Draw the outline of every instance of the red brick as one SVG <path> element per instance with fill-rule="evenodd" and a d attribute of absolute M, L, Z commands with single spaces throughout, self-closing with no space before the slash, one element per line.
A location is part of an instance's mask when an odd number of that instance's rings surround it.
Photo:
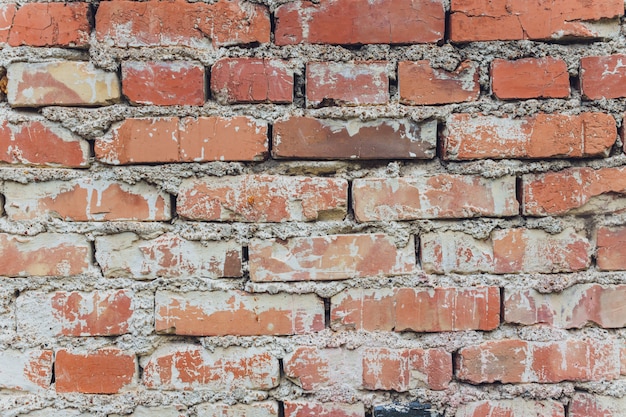
<path fill-rule="evenodd" d="M 166 106 L 171 105 L 181 105 L 202 106 L 205 101 L 205 68 L 200 64 L 187 61 L 157 62 L 126 61 L 122 63 L 122 85 L 123 93 L 132 104 L 149 104 Z"/>
<path fill-rule="evenodd" d="M 617 328 L 626 327 L 626 318 L 622 313 L 623 301 L 626 296 L 626 285 L 606 286 L 595 284 L 584 284 L 570 287 L 559 293 L 542 294 L 532 289 L 505 289 L 504 308 L 504 317 L 506 322 L 526 325 L 545 324 L 559 328 L 580 328 L 593 323 L 605 328 Z"/>
<path fill-rule="evenodd" d="M 207 336 L 235 335 L 242 336 L 265 335 L 283 335 L 302 334 L 320 331 L 325 328 L 324 317 L 324 302 L 313 294 L 251 294 L 240 291 L 224 291 L 175 293 L 168 291 L 157 291 L 155 298 L 155 326 L 157 332 L 180 335 Z"/>
<path fill-rule="evenodd" d="M 48 122 L 35 120 L 17 124 L 5 121 L 0 124 L 0 161 L 12 164 L 21 164 L 26 165 L 80 168 L 89 166 L 89 143 L 65 129 Z"/>
<path fill-rule="evenodd" d="M 190 345 L 173 345 L 159 348 L 149 359 L 144 367 L 143 382 L 148 389 L 173 390 L 193 390 L 202 389 L 228 392 L 234 389 L 268 390 L 279 385 L 279 361 L 269 353 L 252 347 L 248 348 L 233 347 L 227 348 L 216 348 L 210 351 L 198 346 Z"/>
<path fill-rule="evenodd" d="M 8 41 L 12 24 L 14 18 L 17 10 L 17 5 L 14 3 L 7 3 L 0 5 L 0 43 L 7 43 Z"/>
<path fill-rule="evenodd" d="M 584 167 L 566 169 L 561 171 L 524 175 L 522 179 L 522 200 L 523 214 L 533 216 L 562 215 L 567 214 L 608 213 L 623 210 L 625 204 L 623 194 L 626 189 L 626 168 L 622 167 L 595 169 Z"/>
<path fill-rule="evenodd" d="M 451 42 L 463 42 L 501 40 L 519 40 L 523 39 L 540 40 L 585 39 L 605 38 L 617 36 L 619 32 L 619 16 L 624 15 L 624 3 L 620 0 L 610 0 L 590 3 L 585 0 L 556 1 L 532 0 L 520 2 L 511 2 L 507 0 L 451 0 L 450 38 Z"/>
<path fill-rule="evenodd" d="M 306 391 L 316 391 L 323 388 L 341 384 L 350 385 L 354 387 L 360 386 L 361 382 L 360 365 L 360 357 L 356 351 L 334 348 L 324 349 L 312 346 L 299 346 L 285 356 L 283 360 L 283 368 L 287 378 Z"/>
<path fill-rule="evenodd" d="M 90 268 L 92 253 L 91 246 L 85 237 L 77 234 L 65 233 L 43 233 L 30 237 L 19 236 L 0 233 L 0 276 L 14 277 L 21 276 L 60 276 L 64 277 L 86 273 Z"/>
<path fill-rule="evenodd" d="M 104 1 L 99 5 L 96 15 L 96 36 L 98 40 L 117 47 L 165 46 L 184 46 L 198 48 L 214 47 L 255 43 L 268 43 L 270 39 L 270 23 L 268 10 L 265 6 L 237 1 L 220 0 L 211 4 L 200 2 L 190 3 L 184 0 L 164 1 L 153 0 L 144 2 L 115 0 Z"/>
<path fill-rule="evenodd" d="M 597 265 L 600 270 L 610 271 L 615 270 L 626 270 L 626 246 L 623 244 L 626 243 L 626 228 L 622 227 L 600 227 L 597 231 L 597 256 L 596 254 Z"/>
<path fill-rule="evenodd" d="M 599 395 L 593 395 L 589 393 L 581 392 L 576 392 L 573 396 L 568 408 L 568 417 L 622 417 L 626 416 L 626 399 Z"/>
<path fill-rule="evenodd" d="M 241 245 L 234 241 L 211 241 L 203 242 L 186 240 L 173 233 L 166 233 L 154 239 L 141 239 L 133 233 L 125 233 L 113 235 L 101 236 L 96 238 L 96 259 L 105 277 L 115 278 L 120 277 L 140 279 L 148 279 L 160 277 L 181 277 L 196 276 L 214 278 L 242 276 Z"/>
<path fill-rule="evenodd" d="M 479 76 L 477 65 L 469 61 L 464 61 L 453 71 L 447 71 L 443 69 L 432 68 L 428 60 L 415 61 L 417 62 L 404 61 L 398 62 L 398 76 L 400 103 L 408 105 L 435 105 L 474 101 L 478 98 L 480 93 Z"/>
<path fill-rule="evenodd" d="M 565 417 L 564 405 L 559 402 L 551 400 L 536 401 L 519 398 L 513 399 L 497 400 L 487 400 L 469 403 L 461 406 L 457 411 L 455 417 L 483 417 L 487 416 L 500 417 Z M 587 417 L 594 415 L 590 414 Z"/>
<path fill-rule="evenodd" d="M 542 273 L 573 272 L 587 269 L 590 265 L 592 248 L 590 243 L 584 235 L 576 232 L 572 229 L 567 229 L 560 233 L 552 235 L 540 230 L 517 228 L 518 229 L 496 230 L 492 235 L 495 273 Z"/>
<path fill-rule="evenodd" d="M 51 293 L 29 291 L 22 294 L 16 299 L 16 310 L 18 333 L 36 335 L 42 338 L 48 338 L 56 336 L 112 336 L 130 333 L 130 325 L 137 321 L 134 311 L 137 307 L 135 294 L 129 290 L 103 290 L 94 292 L 62 291 Z"/>
<path fill-rule="evenodd" d="M 195 407 L 198 416 L 207 417 L 278 417 L 279 413 L 278 409 L 278 405 L 276 401 L 263 401 L 247 404 L 237 404 L 213 403 L 206 403 L 200 404 Z"/>
<path fill-rule="evenodd" d="M 7 25 L 2 27 L 9 27 L 8 42 L 9 46 L 62 47 L 88 48 L 91 28 L 89 21 L 91 17 L 90 4 L 77 2 L 75 3 L 26 3 L 19 7 L 11 19 L 7 19 Z M 3 17 L 8 18 L 15 6 L 6 5 Z"/>
<path fill-rule="evenodd" d="M 543 58 L 527 58 L 510 61 L 502 59 L 493 59 L 491 66 L 491 86 L 493 94 L 500 99 L 560 98 L 568 98 L 570 93 L 570 86 L 568 69 L 564 60 L 550 57 Z"/>
<path fill-rule="evenodd" d="M 607 156 L 617 137 L 617 131 L 615 119 L 611 115 L 602 113 L 583 113 L 579 115 L 545 114 L 515 119 L 507 117 L 481 116 L 462 113 L 452 115 L 448 118 L 444 134 L 444 158 L 450 160 L 462 160 L 488 158 L 541 158 L 564 157 L 568 158 L 579 157 Z"/>
<path fill-rule="evenodd" d="M 555 342 L 529 342 L 521 340 L 501 340 L 484 342 L 479 345 L 463 348 L 459 351 L 456 366 L 456 375 L 458 379 L 475 384 L 498 381 L 504 383 L 555 383 L 563 381 L 597 381 L 612 380 L 619 377 L 620 369 L 614 365 L 620 361 L 618 345 L 610 340 L 570 340 Z"/>
<path fill-rule="evenodd" d="M 425 388 L 435 390 L 445 390 L 452 378 L 452 355 L 443 349 L 402 349 L 368 348 L 363 351 L 363 387 L 372 390 L 391 390 L 403 392 L 418 388 Z"/>
<path fill-rule="evenodd" d="M 446 231 L 442 232 L 425 233 L 420 236 L 420 259 L 423 270 L 428 273 L 442 274 L 457 273 L 463 274 L 478 273 L 494 273 L 494 257 L 492 243 L 489 239 L 481 240 L 461 232 Z"/>
<path fill-rule="evenodd" d="M 331 105 L 379 105 L 386 104 L 389 100 L 389 78 L 387 74 L 387 62 L 381 61 L 362 61 L 353 63 L 335 62 L 312 62 L 307 64 L 306 71 L 306 98 L 308 107 L 319 107 Z"/>
<path fill-rule="evenodd" d="M 626 55 L 617 54 L 608 56 L 595 56 L 582 58 L 580 62 L 580 78 L 583 97 L 587 99 L 594 100 L 605 98 L 609 99 L 626 97 L 626 88 L 623 81 L 626 76 Z"/>
<path fill-rule="evenodd" d="M 170 219 L 170 199 L 168 195 L 154 187 L 145 183 L 137 183 L 132 185 L 104 180 L 95 180 L 88 177 L 76 180 L 22 184 L 6 182 L 3 186 L 3 192 L 6 199 L 6 214 L 13 220 L 28 220 L 53 215 L 69 221 L 97 221 L 118 220 L 161 221 Z"/>
<path fill-rule="evenodd" d="M 299 177 L 264 175 L 241 175 L 243 176 L 183 180 L 179 190 L 176 206 L 178 215 L 193 220 L 216 221 L 271 222 L 327 220 L 340 220 L 345 217 L 347 208 L 347 181 L 341 179 L 314 177 Z"/>
<path fill-rule="evenodd" d="M 288 62 L 274 59 L 240 58 L 225 58 L 217 61 L 211 68 L 211 91 L 214 99 L 223 104 L 248 103 L 291 103 L 293 99 L 293 91 L 294 85 L 293 70 L 288 67 Z"/>
<path fill-rule="evenodd" d="M 249 248 L 249 260 L 250 276 L 253 281 L 267 282 L 280 281 L 315 281 L 334 280 L 382 275 L 387 276 L 409 274 L 415 271 L 415 256 L 414 243 L 411 238 L 405 247 L 399 249 L 389 236 L 382 234 L 353 234 L 351 235 L 338 235 L 292 238 L 286 241 L 278 240 L 251 240 Z"/>
<path fill-rule="evenodd" d="M 468 218 L 482 216 L 502 217 L 518 215 L 519 209 L 516 197 L 515 177 L 504 177 L 496 180 L 473 176 L 442 174 L 427 177 L 373 178 L 357 179 L 353 181 L 352 192 L 355 216 L 358 222 L 447 218 Z"/>
<path fill-rule="evenodd" d="M 285 120 L 275 122 L 273 126 L 273 143 L 272 156 L 279 159 L 289 158 L 310 159 L 429 159 L 435 158 L 437 139 L 437 122 L 431 121 L 417 123 L 407 119 L 381 119 L 365 122 L 356 119 L 348 120 L 317 119 L 309 117 L 291 117 Z"/>
<path fill-rule="evenodd" d="M 500 293 L 498 287 L 484 287 L 482 288 L 432 288 L 358 289 L 347 289 L 331 298 L 331 327 L 335 330 L 349 329 L 373 331 L 397 331 L 434 332 L 468 330 L 493 330 L 500 325 Z"/>
<path fill-rule="evenodd" d="M 325 403 L 302 400 L 297 400 L 293 401 L 284 401 L 284 416 L 287 417 L 365 417 L 365 411 L 363 403 L 350 404 L 331 402 L 333 403 Z"/>
<path fill-rule="evenodd" d="M 25 351 L 7 350 L 0 351 L 0 388 L 10 390 L 35 392 L 40 391 L 49 387 L 52 379 L 53 361 L 53 351 L 47 350 L 34 349 Z"/>
<path fill-rule="evenodd" d="M 265 159 L 268 152 L 268 142 L 267 123 L 243 116 L 227 117 L 214 117 L 186 118 L 180 119 L 176 117 L 158 118 L 127 119 L 112 130 L 111 136 L 104 139 L 97 139 L 95 143 L 95 153 L 98 160 L 107 164 L 120 165 L 144 163 L 193 162 L 222 161 L 256 161 Z"/>
<path fill-rule="evenodd" d="M 68 106 L 101 106 L 117 103 L 120 98 L 120 88 L 117 74 L 113 72 L 108 72 L 95 68 L 91 62 L 63 61 L 45 62 L 25 63 L 21 62 L 10 64 L 7 70 L 8 83 L 7 88 L 7 100 L 12 107 L 36 107 L 57 105 Z"/>
<path fill-rule="evenodd" d="M 410 0 L 353 0 L 348 2 L 333 0 L 320 3 L 307 2 L 287 3 L 277 8 L 275 13 L 276 21 L 275 44 L 282 45 L 305 43 L 336 44 L 379 44 L 437 43 L 444 37 L 445 15 L 443 4 L 441 0 L 427 0 L 416 3 Z"/>
<path fill-rule="evenodd" d="M 107 348 L 84 354 L 76 353 L 63 349 L 57 351 L 55 365 L 56 391 L 60 393 L 115 394 L 125 389 L 136 382 L 137 374 L 137 364 L 135 355 L 113 348 Z"/>

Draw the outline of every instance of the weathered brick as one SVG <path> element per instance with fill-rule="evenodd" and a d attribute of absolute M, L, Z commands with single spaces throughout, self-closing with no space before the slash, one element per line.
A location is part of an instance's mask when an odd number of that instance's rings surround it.
<path fill-rule="evenodd" d="M 36 392 L 49 387 L 52 379 L 53 357 L 53 351 L 47 350 L 34 349 L 25 351 L 9 350 L 0 351 L 0 388 L 21 391 L 27 391 Z"/>
<path fill-rule="evenodd" d="M 539 324 L 547 324 L 553 327 L 564 328 L 580 328 L 593 323 L 605 328 L 617 328 L 626 327 L 626 319 L 622 313 L 623 301 L 626 294 L 626 285 L 604 286 L 596 284 L 584 284 L 570 287 L 559 293 L 542 294 L 532 289 L 513 289 L 505 288 L 504 307 L 504 317 L 506 322 L 528 325 Z"/>
<path fill-rule="evenodd" d="M 519 228 L 494 231 L 492 235 L 495 273 L 543 273 L 572 272 L 586 269 L 590 266 L 592 247 L 590 243 L 584 235 L 576 232 L 570 228 L 565 230 L 558 234 L 551 235 L 541 230 Z"/>
<path fill-rule="evenodd" d="M 420 259 L 423 270 L 428 273 L 442 274 L 457 273 L 463 274 L 478 273 L 494 273 L 494 257 L 492 243 L 489 239 L 481 240 L 461 232 L 446 231 L 444 232 L 433 232 L 420 235 Z"/>
<path fill-rule="evenodd" d="M 77 353 L 63 349 L 56 352 L 55 369 L 56 391 L 62 393 L 114 394 L 126 389 L 137 381 L 137 363 L 135 355 L 115 348 L 106 348 L 87 353 Z"/>
<path fill-rule="evenodd" d="M 205 101 L 205 68 L 200 64 L 188 61 L 165 61 L 159 62 L 126 61 L 122 63 L 122 92 L 132 104 L 149 104 L 166 106 L 171 105 L 181 105 L 202 106 Z"/>
<path fill-rule="evenodd" d="M 273 126 L 273 145 L 272 154 L 275 158 L 328 159 L 430 159 L 435 157 L 437 141 L 437 122 L 431 121 L 417 123 L 407 119 L 381 119 L 365 122 L 356 119 L 348 120 L 317 119 L 310 117 L 291 117 L 285 120 L 275 122 Z"/>
<path fill-rule="evenodd" d="M 288 335 L 315 332 L 324 329 L 324 302 L 314 294 L 251 294 L 240 291 L 224 291 L 175 293 L 168 291 L 157 291 L 155 298 L 155 327 L 157 332 L 181 335 L 208 336 L 237 335 L 241 336 L 264 335 Z"/>
<path fill-rule="evenodd" d="M 415 61 L 417 62 L 404 61 L 398 62 L 398 79 L 400 102 L 407 105 L 433 105 L 475 101 L 480 94 L 479 75 L 476 64 L 469 61 L 464 61 L 453 72 L 442 69 L 432 68 L 428 60 Z"/>
<path fill-rule="evenodd" d="M 516 197 L 515 178 L 510 176 L 497 179 L 487 179 L 476 176 L 448 174 L 440 174 L 431 176 L 414 178 L 409 177 L 397 178 L 371 178 L 357 179 L 353 181 L 352 192 L 355 216 L 358 222 L 447 218 L 468 218 L 482 216 L 502 217 L 519 215 L 519 207 Z"/>
<path fill-rule="evenodd" d="M 345 218 L 347 207 L 347 180 L 331 178 L 261 175 L 244 175 L 233 177 L 216 177 L 184 180 L 180 186 L 176 204 L 178 215 L 192 220 L 215 221 L 272 222 L 326 220 L 339 220 Z"/>
<path fill-rule="evenodd" d="M 203 389 L 228 392 L 236 388 L 243 388 L 255 390 L 268 390 L 279 385 L 279 361 L 269 353 L 252 347 L 248 348 L 233 347 L 227 348 L 216 348 L 211 351 L 192 345 L 174 345 L 161 347 L 151 355 L 144 368 L 143 383 L 149 389 L 172 390 L 184 390 Z"/>
<path fill-rule="evenodd" d="M 10 35 L 10 32 L 13 20 L 17 11 L 17 4 L 13 3 L 5 3 L 0 6 L 0 43 L 7 43 Z"/>
<path fill-rule="evenodd" d="M 626 167 L 593 169 L 587 167 L 566 169 L 556 172 L 550 172 L 524 175 L 522 179 L 522 206 L 524 215 L 539 216 L 574 214 L 592 214 L 609 213 L 622 210 L 626 207 L 626 199 L 624 195 L 626 188 Z"/>
<path fill-rule="evenodd" d="M 7 25 L 1 25 L 8 32 L 6 38 L 0 35 L 0 41 L 7 42 L 10 46 L 63 47 L 88 48 L 91 26 L 89 21 L 91 17 L 90 7 L 89 3 L 77 2 L 75 3 L 25 3 L 15 10 L 15 4 L 4 5 L 2 12 L 5 18 L 12 17 L 6 20 Z"/>
<path fill-rule="evenodd" d="M 463 42 L 501 40 L 519 40 L 523 39 L 540 40 L 584 39 L 607 38 L 616 36 L 619 32 L 619 16 L 624 15 L 624 6 L 621 0 L 610 0 L 590 3 L 584 0 L 556 1 L 530 0 L 522 2 L 511 2 L 507 0 L 451 0 L 450 38 L 451 42 Z"/>
<path fill-rule="evenodd" d="M 331 402 L 333 403 L 326 403 L 302 400 L 296 400 L 292 401 L 284 401 L 284 413 L 285 417 L 365 417 L 365 412 L 364 405 L 361 403 L 350 404 Z"/>
<path fill-rule="evenodd" d="M 610 271 L 615 270 L 625 270 L 626 268 L 626 244 L 626 228 L 622 227 L 600 227 L 597 231 L 597 252 L 596 259 L 597 265 L 600 270 Z"/>
<path fill-rule="evenodd" d="M 194 162 L 219 161 L 254 161 L 266 159 L 268 151 L 268 142 L 267 123 L 243 116 L 227 117 L 214 117 L 186 118 L 180 119 L 176 117 L 156 118 L 127 119 L 113 129 L 111 135 L 95 141 L 95 155 L 98 160 L 107 164 L 120 165 L 144 163 Z"/>
<path fill-rule="evenodd" d="M 347 289 L 331 298 L 331 327 L 335 330 L 349 329 L 373 331 L 403 331 L 432 332 L 470 330 L 493 330 L 500 325 L 500 292 L 498 287 L 483 287 L 481 288 L 418 288 L 370 289 Z"/>
<path fill-rule="evenodd" d="M 16 277 L 21 276 L 60 276 L 65 277 L 89 272 L 91 263 L 92 251 L 91 246 L 84 236 L 70 233 L 43 233 L 30 237 L 12 235 L 0 233 L 0 276 Z"/>
<path fill-rule="evenodd" d="M 110 45 L 120 47 L 165 46 L 184 46 L 198 48 L 214 47 L 255 43 L 267 43 L 270 39 L 270 24 L 268 8 L 264 6 L 240 1 L 220 0 L 214 3 L 195 2 L 191 3 L 183 0 L 167 1 L 154 0 L 143 2 L 116 0 L 103 2 L 99 5 L 96 15 L 96 38 Z"/>
<path fill-rule="evenodd" d="M 595 395 L 583 392 L 576 392 L 573 396 L 568 408 L 568 417 L 626 417 L 626 398 L 619 398 L 600 395 Z"/>
<path fill-rule="evenodd" d="M 498 381 L 504 383 L 555 383 L 563 381 L 600 381 L 616 379 L 620 373 L 619 367 L 614 366 L 621 360 L 618 345 L 612 340 L 569 340 L 554 342 L 529 342 L 521 340 L 501 340 L 484 342 L 479 345 L 463 348 L 459 351 L 456 366 L 456 375 L 458 379 L 475 384 Z"/>
<path fill-rule="evenodd" d="M 124 233 L 114 235 L 100 236 L 96 238 L 96 259 L 102 270 L 105 277 L 120 277 L 140 279 L 148 279 L 160 277 L 207 277 L 211 278 L 230 277 L 238 277 L 242 276 L 241 261 L 241 245 L 233 241 L 211 241 L 203 242 L 186 240 L 173 233 L 166 233 L 154 239 L 142 239 L 134 233 Z"/>
<path fill-rule="evenodd" d="M 411 238 L 405 247 L 399 249 L 389 236 L 382 234 L 353 234 L 351 235 L 339 235 L 292 238 L 286 241 L 276 240 L 251 240 L 249 248 L 249 260 L 250 276 L 253 281 L 269 282 L 276 281 L 313 281 L 334 280 L 382 275 L 387 276 L 409 274 L 415 271 L 415 255 L 414 242 Z"/>
<path fill-rule="evenodd" d="M 52 416 L 59 417 L 96 417 L 96 415 L 88 412 L 81 412 L 80 410 L 73 408 L 63 408 L 59 409 L 51 407 L 45 407 L 45 408 L 34 410 L 29 412 L 25 414 L 18 414 L 17 417 L 48 417 Z"/>
<path fill-rule="evenodd" d="M 13 220 L 24 220 L 40 218 L 46 216 L 54 216 L 71 221 L 96 221 L 119 220 L 162 221 L 171 219 L 171 211 L 169 195 L 148 184 L 140 182 L 133 185 L 117 182 L 87 178 L 73 180 L 23 184 L 7 182 L 0 187 L 6 199 L 6 214 Z"/>
<path fill-rule="evenodd" d="M 37 107 L 54 105 L 73 106 L 89 106 L 108 105 L 118 102 L 120 98 L 120 89 L 118 77 L 114 72 L 108 72 L 95 68 L 91 62 L 62 61 L 50 61 L 52 62 L 29 63 L 14 63 L 9 65 L 7 71 L 8 82 L 7 89 L 7 98 L 10 105 L 14 107 Z"/>
<path fill-rule="evenodd" d="M 129 290 L 103 290 L 94 292 L 60 291 L 49 293 L 34 291 L 29 291 L 21 294 L 16 301 L 16 312 L 18 333 L 45 338 L 49 338 L 57 336 L 113 336 L 129 333 L 131 324 L 138 322 L 134 311 L 137 307 L 137 301 L 134 292 Z"/>
<path fill-rule="evenodd" d="M 361 61 L 352 63 L 334 62 L 311 62 L 306 65 L 306 98 L 308 107 L 319 107 L 331 105 L 379 105 L 386 104 L 389 100 L 389 78 L 387 74 L 387 62 L 381 61 Z"/>
<path fill-rule="evenodd" d="M 580 74 L 581 90 L 584 98 L 594 100 L 605 98 L 609 99 L 626 97 L 626 88 L 623 81 L 626 76 L 626 55 L 617 54 L 608 56 L 594 56 L 581 58 L 580 65 Z"/>
<path fill-rule="evenodd" d="M 186 411 L 184 406 L 179 405 L 177 406 L 163 406 L 151 407 L 137 406 L 131 414 L 126 414 L 122 415 L 118 414 L 109 414 L 108 417 L 187 417 L 188 415 Z"/>
<path fill-rule="evenodd" d="M 500 99 L 560 98 L 568 98 L 570 93 L 570 87 L 569 74 L 565 60 L 549 57 L 544 58 L 525 58 L 512 61 L 501 59 L 493 59 L 491 66 L 491 86 L 493 94 Z"/>
<path fill-rule="evenodd" d="M 275 44 L 282 45 L 305 43 L 336 44 L 378 44 L 437 43 L 444 37 L 445 14 L 442 0 L 427 0 L 416 3 L 410 0 L 353 0 L 348 2 L 332 0 L 321 3 L 315 3 L 307 1 L 283 4 L 275 10 L 276 21 Z"/>
<path fill-rule="evenodd" d="M 277 103 L 289 103 L 293 101 L 294 76 L 293 70 L 289 68 L 287 61 L 272 59 L 244 58 L 225 58 L 217 61 L 211 68 L 211 87 L 212 97 L 222 104 L 247 103 L 262 103 L 266 102 Z"/>
<path fill-rule="evenodd" d="M 206 403 L 196 406 L 196 410 L 199 416 L 206 417 L 278 417 L 278 405 L 276 401 L 264 401 L 247 404 L 233 404 L 233 405 L 221 403 Z"/>
<path fill-rule="evenodd" d="M 5 162 L 10 164 L 37 165 L 60 167 L 80 168 L 89 166 L 89 143 L 65 129 L 48 122 L 34 120 L 16 124 L 5 121 L 0 123 L 0 162 Z"/>
<path fill-rule="evenodd" d="M 561 157 L 565 158 L 607 156 L 617 137 L 617 131 L 615 119 L 611 115 L 602 113 L 584 113 L 572 116 L 560 114 L 545 114 L 515 119 L 509 117 L 481 116 L 462 113 L 450 115 L 447 121 L 443 139 L 444 143 L 445 159 L 454 160 L 462 160 L 488 158 L 544 158 Z"/>
<path fill-rule="evenodd" d="M 487 400 L 469 403 L 461 406 L 457 411 L 454 417 L 483 417 L 487 416 L 526 417 L 565 417 L 564 405 L 559 402 L 551 400 L 536 401 L 519 398 L 514 399 L 494 400 Z M 586 415 L 591 416 L 592 414 Z"/>
<path fill-rule="evenodd" d="M 324 349 L 312 346 L 298 346 L 283 359 L 283 367 L 286 377 L 306 391 L 315 391 L 322 388 L 345 385 L 351 387 L 359 387 L 362 383 L 362 365 L 360 356 L 357 351 L 338 348 L 328 348 Z"/>

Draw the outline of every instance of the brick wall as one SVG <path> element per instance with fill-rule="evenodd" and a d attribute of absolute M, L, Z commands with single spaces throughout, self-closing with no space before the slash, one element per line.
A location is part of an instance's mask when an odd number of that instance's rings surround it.
<path fill-rule="evenodd" d="M 622 127 L 626 102 L 626 44 L 623 0 L 334 0 L 98 1 L 0 3 L 0 414 L 4 417 L 359 417 L 374 416 L 626 417 L 626 160 Z"/>

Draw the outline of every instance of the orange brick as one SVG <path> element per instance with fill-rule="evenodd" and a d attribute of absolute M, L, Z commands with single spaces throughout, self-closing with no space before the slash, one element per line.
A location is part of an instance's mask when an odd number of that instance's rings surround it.
<path fill-rule="evenodd" d="M 212 403 L 206 403 L 200 404 L 195 407 L 197 414 L 204 417 L 278 417 L 279 413 L 277 401 L 263 401 L 246 404 L 236 404 Z"/>
<path fill-rule="evenodd" d="M 515 119 L 507 117 L 479 116 L 462 113 L 452 115 L 448 118 L 444 134 L 444 158 L 450 160 L 462 160 L 492 158 L 550 158 L 554 157 L 573 158 L 601 156 L 607 156 L 617 137 L 617 131 L 615 119 L 611 115 L 602 113 L 584 113 L 572 116 L 559 114 L 540 114 L 530 117 Z"/>
<path fill-rule="evenodd" d="M 187 219 L 209 221 L 278 222 L 291 221 L 338 220 L 345 218 L 347 207 L 347 180 L 331 178 L 261 175 L 241 175 L 243 176 L 182 180 L 176 204 L 178 214 Z"/>
<path fill-rule="evenodd" d="M 60 393 L 116 394 L 136 382 L 137 374 L 137 364 L 135 355 L 113 348 L 106 348 L 93 352 L 81 354 L 72 352 L 64 349 L 57 351 L 55 365 L 56 391 Z"/>
<path fill-rule="evenodd" d="M 596 259 L 598 268 L 605 271 L 622 270 L 626 270 L 626 246 L 623 244 L 626 243 L 626 228 L 620 227 L 600 227 L 597 231 L 597 252 Z"/>
<path fill-rule="evenodd" d="M 247 348 L 234 347 L 226 348 L 216 348 L 210 351 L 198 346 L 190 345 L 173 345 L 162 347 L 152 354 L 144 367 L 143 382 L 148 389 L 173 390 L 188 390 L 205 389 L 213 391 L 229 392 L 237 388 L 242 388 L 254 390 L 269 390 L 279 385 L 279 360 L 267 352 L 253 347 Z"/>
<path fill-rule="evenodd" d="M 293 101 L 293 91 L 294 85 L 293 70 L 289 69 L 287 62 L 280 60 L 249 58 L 225 58 L 217 61 L 211 68 L 211 91 L 214 99 L 223 104 L 246 103 L 261 103 L 265 102 L 278 103 L 289 103 Z"/>
<path fill-rule="evenodd" d="M 476 176 L 442 174 L 431 176 L 412 178 L 374 178 L 354 179 L 352 189 L 355 216 L 358 222 L 447 218 L 466 218 L 482 216 L 502 217 L 518 215 L 519 211 L 515 193 L 515 178 L 509 176 L 494 180 Z"/>
<path fill-rule="evenodd" d="M 17 5 L 14 3 L 7 3 L 0 5 L 0 42 L 7 43 L 10 35 L 11 26 L 14 18 L 17 11 Z"/>
<path fill-rule="evenodd" d="M 12 220 L 25 220 L 41 218 L 52 214 L 70 221 L 98 221 L 117 220 L 162 221 L 171 219 L 169 196 L 155 187 L 142 182 L 132 185 L 104 180 L 95 180 L 88 177 L 76 180 L 62 181 L 53 181 L 38 183 L 21 184 L 15 183 L 5 183 L 2 188 L 6 201 L 6 213 Z"/>
<path fill-rule="evenodd" d="M 537 417 L 565 417 L 564 405 L 559 402 L 550 400 L 538 401 L 528 400 L 520 398 L 507 400 L 489 400 L 474 402 L 463 405 L 457 410 L 456 417 L 483 417 L 487 416 L 526 417 L 532 416 Z M 595 414 L 587 414 L 590 416 Z"/>
<path fill-rule="evenodd" d="M 481 240 L 461 232 L 446 231 L 440 232 L 425 233 L 420 236 L 420 258 L 422 267 L 425 272 L 439 274 L 458 273 L 462 274 L 479 273 L 494 273 L 494 263 L 493 244 L 489 239 Z"/>
<path fill-rule="evenodd" d="M 155 298 L 155 326 L 157 332 L 181 335 L 208 336 L 237 335 L 241 336 L 264 335 L 286 335 L 310 333 L 324 329 L 324 305 L 322 300 L 313 294 L 251 294 L 240 291 L 226 291 L 174 293 L 169 291 L 157 291 Z"/>
<path fill-rule="evenodd" d="M 624 6 L 620 0 L 609 0 L 591 4 L 584 0 L 570 0 L 566 1 L 554 0 L 534 0 L 512 3 L 507 0 L 453 0 L 451 4 L 450 27 L 450 41 L 455 42 L 465 42 L 499 40 L 518 40 L 525 39 L 538 40 L 607 38 L 616 36 L 619 32 L 619 17 L 624 14 Z"/>
<path fill-rule="evenodd" d="M 581 88 L 584 98 L 591 100 L 596 100 L 604 98 L 610 99 L 626 97 L 626 89 L 623 82 L 626 75 L 626 55 L 618 54 L 607 56 L 594 56 L 581 58 L 580 65 L 580 74 Z"/>
<path fill-rule="evenodd" d="M 592 416 L 603 417 L 622 417 L 626 408 L 626 399 L 600 395 L 594 395 L 589 393 L 577 391 L 572 398 L 568 408 L 568 417 L 588 417 Z"/>
<path fill-rule="evenodd" d="M 454 72 L 432 68 L 428 60 L 415 61 L 417 62 L 404 61 L 398 62 L 398 75 L 400 102 L 407 105 L 433 105 L 475 101 L 480 94 L 479 75 L 476 64 L 469 61 L 463 61 Z"/>
<path fill-rule="evenodd" d="M 560 98 L 568 98 L 570 93 L 570 84 L 567 66 L 564 60 L 550 57 L 543 58 L 525 58 L 512 61 L 501 59 L 494 59 L 491 65 L 491 86 L 493 94 L 500 99 Z"/>
<path fill-rule="evenodd" d="M 286 241 L 276 240 L 252 240 L 249 247 L 249 260 L 250 276 L 253 281 L 263 282 L 286 281 L 315 281 L 334 280 L 381 275 L 386 276 L 409 274 L 415 271 L 415 253 L 413 239 L 403 248 L 398 248 L 389 236 L 382 234 L 353 234 L 310 237 L 292 238 Z"/>
<path fill-rule="evenodd" d="M 364 405 L 361 403 L 352 404 L 336 403 L 325 403 L 302 400 L 297 400 L 293 401 L 284 401 L 284 413 L 285 417 L 365 417 L 365 412 Z"/>
<path fill-rule="evenodd" d="M 47 350 L 34 349 L 25 351 L 7 350 L 0 351 L 0 366 L 2 370 L 0 373 L 0 388 L 19 391 L 37 392 L 49 388 L 52 379 L 53 357 L 53 351 Z"/>
<path fill-rule="evenodd" d="M 416 3 L 409 0 L 380 0 L 373 2 L 366 0 L 353 0 L 348 2 L 336 1 L 329 1 L 321 3 L 306 2 L 290 3 L 279 6 L 275 11 L 276 20 L 275 43 L 281 45 L 304 43 L 337 44 L 377 44 L 436 43 L 444 38 L 445 14 L 442 0 L 427 0 Z"/>
<path fill-rule="evenodd" d="M 124 61 L 122 65 L 122 87 L 123 93 L 132 104 L 148 104 L 165 106 L 172 105 L 181 105 L 202 106 L 205 101 L 205 68 L 200 64 L 187 61 L 168 61 L 158 62 Z"/>
<path fill-rule="evenodd" d="M 184 46 L 198 48 L 214 47 L 255 43 L 255 42 L 266 43 L 270 41 L 270 24 L 268 8 L 264 6 L 236 1 L 220 0 L 214 3 L 188 2 L 183 0 L 165 1 L 154 0 L 143 2 L 116 0 L 102 2 L 98 7 L 96 15 L 96 36 L 98 40 L 119 47 L 166 46 Z"/>

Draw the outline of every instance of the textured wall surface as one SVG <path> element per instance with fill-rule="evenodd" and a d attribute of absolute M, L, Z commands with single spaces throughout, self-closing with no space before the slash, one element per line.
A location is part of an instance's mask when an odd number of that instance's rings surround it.
<path fill-rule="evenodd" d="M 5 417 L 343 417 L 390 416 L 622 417 L 626 415 L 626 165 L 622 127 L 626 103 L 626 43 L 623 0 L 259 0 L 92 1 L 0 3 L 0 416 Z"/>

